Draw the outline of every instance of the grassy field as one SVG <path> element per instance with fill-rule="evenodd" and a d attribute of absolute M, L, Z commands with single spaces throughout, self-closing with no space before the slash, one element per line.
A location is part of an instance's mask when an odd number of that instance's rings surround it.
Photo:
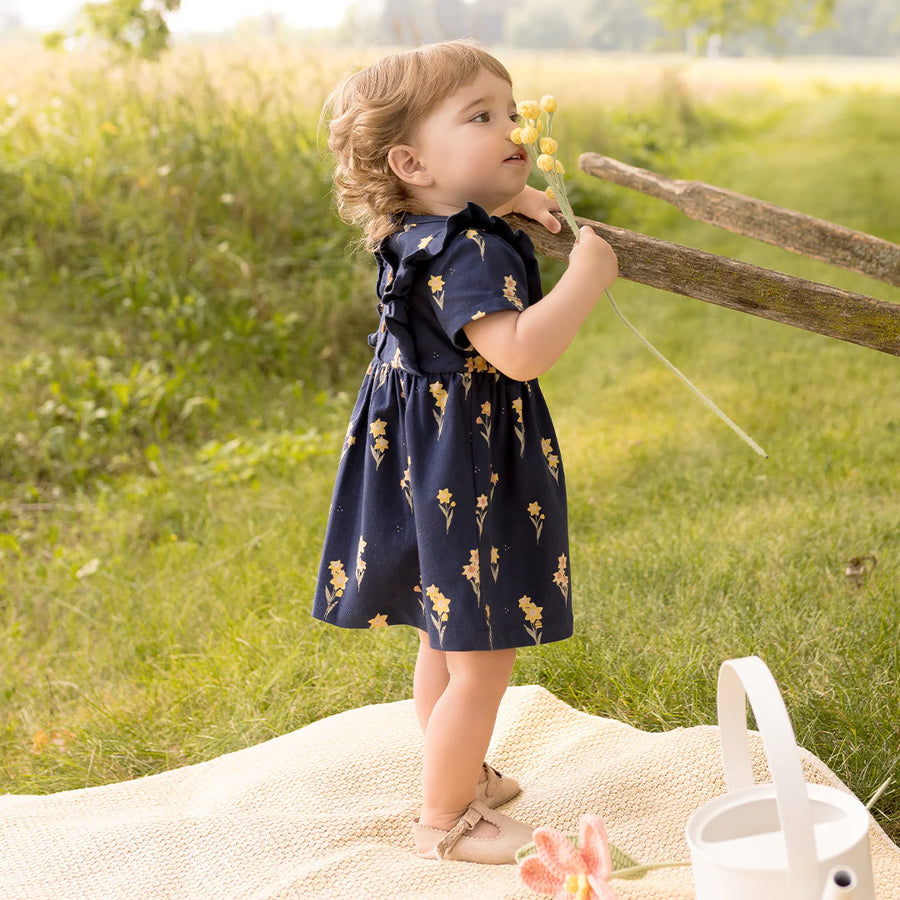
<path fill-rule="evenodd" d="M 118 70 L 32 52 L 5 56 L 0 75 L 0 715 L 0 791 L 42 793 L 129 778 L 199 761 L 273 737 L 340 709 L 409 697 L 415 638 L 404 630 L 348 634 L 310 621 L 309 608 L 334 471 L 372 327 L 372 264 L 345 251 L 350 236 L 329 209 L 328 165 L 315 134 L 320 101 L 347 59 L 291 51 L 184 50 L 161 67 Z M 723 659 L 757 652 L 768 662 L 783 690 L 801 743 L 822 757 L 863 800 L 894 773 L 874 813 L 896 841 L 900 834 L 900 726 L 895 695 L 900 669 L 900 402 L 897 358 L 622 282 L 613 291 L 634 324 L 763 445 L 771 459 L 759 460 L 644 352 L 605 306 L 598 309 L 563 360 L 542 380 L 558 426 L 569 481 L 577 634 L 571 641 L 520 653 L 514 682 L 540 683 L 577 707 L 654 730 L 715 722 L 715 672 Z M 896 177 L 900 68 L 714 62 L 509 56 L 522 93 L 556 93 L 563 157 L 594 149 L 675 177 L 698 178 L 900 241 L 900 183 Z M 900 291 L 693 223 L 655 201 L 573 174 L 570 193 L 579 213 L 894 301 Z M 872 554 L 878 563 L 858 586 L 843 574 L 848 558 Z M 548 284 L 560 269 L 544 265 Z"/>

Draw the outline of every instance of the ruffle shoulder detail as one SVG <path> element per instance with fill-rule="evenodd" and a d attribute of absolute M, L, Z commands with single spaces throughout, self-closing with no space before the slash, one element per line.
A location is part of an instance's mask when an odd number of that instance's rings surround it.
<path fill-rule="evenodd" d="M 524 260 L 533 260 L 533 245 L 530 238 L 522 231 L 512 229 L 504 219 L 490 216 L 482 207 L 470 202 L 462 211 L 448 217 L 406 215 L 403 230 L 395 233 L 384 239 L 375 254 L 378 265 L 378 293 L 388 316 L 403 322 L 407 321 L 403 301 L 408 294 L 417 268 L 437 256 L 459 235 L 473 229 L 499 237 L 515 249 Z"/>

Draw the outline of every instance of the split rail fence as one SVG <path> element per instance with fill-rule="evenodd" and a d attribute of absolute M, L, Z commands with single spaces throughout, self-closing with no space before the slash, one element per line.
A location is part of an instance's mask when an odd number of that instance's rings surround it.
<path fill-rule="evenodd" d="M 608 241 L 618 256 L 620 275 L 626 279 L 895 355 L 900 357 L 900 305 L 793 276 L 587 219 L 578 219 Z M 695 181 L 673 180 L 595 153 L 584 153 L 578 163 L 585 172 L 610 182 L 635 189 L 672 204 L 691 218 L 778 246 L 814 259 L 856 272 L 895 286 L 900 286 L 900 245 L 738 193 Z M 529 234 L 540 254 L 566 260 L 575 240 L 567 227 L 555 236 L 532 220 L 511 214 L 509 222 Z"/>

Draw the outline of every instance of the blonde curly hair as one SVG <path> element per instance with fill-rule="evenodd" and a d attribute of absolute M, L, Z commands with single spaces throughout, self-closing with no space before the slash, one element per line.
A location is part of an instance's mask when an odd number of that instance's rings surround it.
<path fill-rule="evenodd" d="M 388 152 L 393 145 L 411 142 L 418 126 L 437 104 L 471 82 L 485 69 L 512 84 L 510 76 L 503 64 L 477 45 L 466 41 L 447 41 L 427 45 L 383 58 L 349 76 L 329 96 L 323 109 L 323 121 L 328 121 L 328 146 L 335 156 L 334 191 L 339 214 L 346 223 L 363 228 L 367 250 L 373 250 L 384 237 L 398 230 L 400 213 L 421 211 L 388 164 Z"/>

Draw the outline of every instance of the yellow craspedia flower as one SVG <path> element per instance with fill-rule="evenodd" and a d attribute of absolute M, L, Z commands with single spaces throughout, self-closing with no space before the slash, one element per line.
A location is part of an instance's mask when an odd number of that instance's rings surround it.
<path fill-rule="evenodd" d="M 539 155 L 536 161 L 536 165 L 540 171 L 548 173 L 554 170 L 554 159 L 549 155 L 545 153 Z"/>
<path fill-rule="evenodd" d="M 539 134 L 537 129 L 532 126 L 526 126 L 521 129 L 520 134 L 521 143 L 526 145 L 534 143 L 538 140 Z"/>
<path fill-rule="evenodd" d="M 512 130 L 510 134 L 510 140 L 514 143 L 518 145 L 522 144 L 521 134 L 523 129 L 521 127 L 517 127 Z"/>
<path fill-rule="evenodd" d="M 550 113 L 555 112 L 558 108 L 558 101 L 553 95 L 544 95 L 541 99 L 540 104 L 541 108 L 546 112 Z"/>
<path fill-rule="evenodd" d="M 556 199 L 556 196 L 552 188 L 548 187 L 545 192 L 548 198 L 552 199 Z"/>
<path fill-rule="evenodd" d="M 544 128 L 544 123 L 543 119 L 537 119 L 534 124 L 538 132 L 539 133 L 543 132 Z"/>
<path fill-rule="evenodd" d="M 540 142 L 540 148 L 543 153 L 548 154 L 556 154 L 558 147 L 556 140 L 550 137 L 543 137 Z"/>
<path fill-rule="evenodd" d="M 519 115 L 529 119 L 537 119 L 541 113 L 541 106 L 537 101 L 531 100 L 525 100 L 527 101 L 522 101 L 517 104 L 517 111 Z"/>
<path fill-rule="evenodd" d="M 563 164 L 557 159 L 555 163 L 556 172 L 560 174 L 565 174 L 565 170 Z"/>

